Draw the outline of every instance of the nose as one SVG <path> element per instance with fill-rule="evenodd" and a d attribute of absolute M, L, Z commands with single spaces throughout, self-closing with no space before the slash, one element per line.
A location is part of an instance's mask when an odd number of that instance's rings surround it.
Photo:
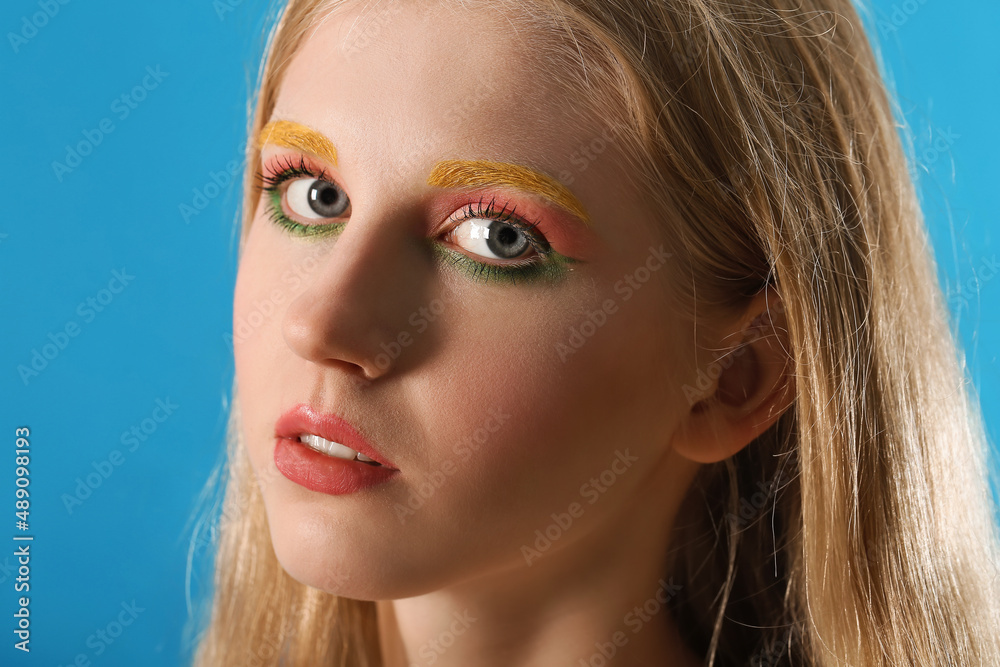
<path fill-rule="evenodd" d="M 404 226 L 385 218 L 377 221 L 354 214 L 335 240 L 327 242 L 329 247 L 319 255 L 319 267 L 307 279 L 304 290 L 287 307 L 282 324 L 282 334 L 288 346 L 299 357 L 325 367 L 339 367 L 366 381 L 388 374 L 397 363 L 401 348 L 396 342 L 407 329 L 407 317 L 417 306 L 423 281 L 416 278 L 426 266 L 427 260 L 418 241 L 399 232 Z"/>

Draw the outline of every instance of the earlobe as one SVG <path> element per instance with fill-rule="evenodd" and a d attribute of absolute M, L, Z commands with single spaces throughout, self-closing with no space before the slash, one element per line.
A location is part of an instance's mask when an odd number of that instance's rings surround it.
<path fill-rule="evenodd" d="M 794 380 L 785 318 L 781 302 L 772 288 L 767 288 L 755 297 L 743 318 L 722 340 L 739 340 L 724 356 L 713 361 L 708 370 L 700 369 L 700 375 L 716 378 L 711 386 L 698 400 L 694 401 L 674 435 L 672 445 L 679 454 L 698 463 L 714 463 L 733 456 L 771 426 L 791 405 L 794 398 Z"/>

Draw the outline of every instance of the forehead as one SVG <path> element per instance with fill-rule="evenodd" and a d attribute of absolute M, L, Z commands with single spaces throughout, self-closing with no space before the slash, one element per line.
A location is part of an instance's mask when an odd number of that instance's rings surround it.
<path fill-rule="evenodd" d="M 345 160 L 391 159 L 424 171 L 437 160 L 457 157 L 496 159 L 533 164 L 557 176 L 569 163 L 573 150 L 602 132 L 588 100 L 573 95 L 564 81 L 575 73 L 555 70 L 548 62 L 540 33 L 515 15 L 486 6 L 464 7 L 457 4 L 425 1 L 381 3 L 374 8 L 352 8 L 335 11 L 311 31 L 288 67 L 272 116 L 295 119 L 328 134 Z"/>

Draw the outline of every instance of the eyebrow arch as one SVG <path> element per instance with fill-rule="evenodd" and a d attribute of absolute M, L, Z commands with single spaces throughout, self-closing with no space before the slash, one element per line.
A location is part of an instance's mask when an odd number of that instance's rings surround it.
<path fill-rule="evenodd" d="M 271 121 L 263 127 L 257 138 L 258 146 L 269 144 L 300 150 L 311 154 L 326 160 L 335 166 L 337 165 L 337 152 L 335 146 L 321 133 L 297 122 L 285 120 Z"/>
<path fill-rule="evenodd" d="M 579 218 L 586 224 L 590 225 L 590 218 L 584 206 L 565 185 L 545 174 L 530 168 L 515 164 L 481 160 L 445 160 L 436 164 L 427 179 L 428 185 L 447 188 L 468 187 L 477 187 L 487 185 L 506 185 L 536 194 L 561 207 Z"/>

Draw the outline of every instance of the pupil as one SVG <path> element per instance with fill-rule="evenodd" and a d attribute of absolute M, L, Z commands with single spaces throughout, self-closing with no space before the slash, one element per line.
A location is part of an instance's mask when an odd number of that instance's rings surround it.
<path fill-rule="evenodd" d="M 496 222 L 491 225 L 487 239 L 487 245 L 491 252 L 501 258 L 507 259 L 514 258 L 522 254 L 527 249 L 529 242 L 525 236 L 515 228 L 505 223 Z"/>
<path fill-rule="evenodd" d="M 311 209 L 322 217 L 336 217 L 340 215 L 346 210 L 348 201 L 346 196 L 340 188 L 333 183 L 319 180 L 313 182 L 309 192 L 309 204 Z"/>

